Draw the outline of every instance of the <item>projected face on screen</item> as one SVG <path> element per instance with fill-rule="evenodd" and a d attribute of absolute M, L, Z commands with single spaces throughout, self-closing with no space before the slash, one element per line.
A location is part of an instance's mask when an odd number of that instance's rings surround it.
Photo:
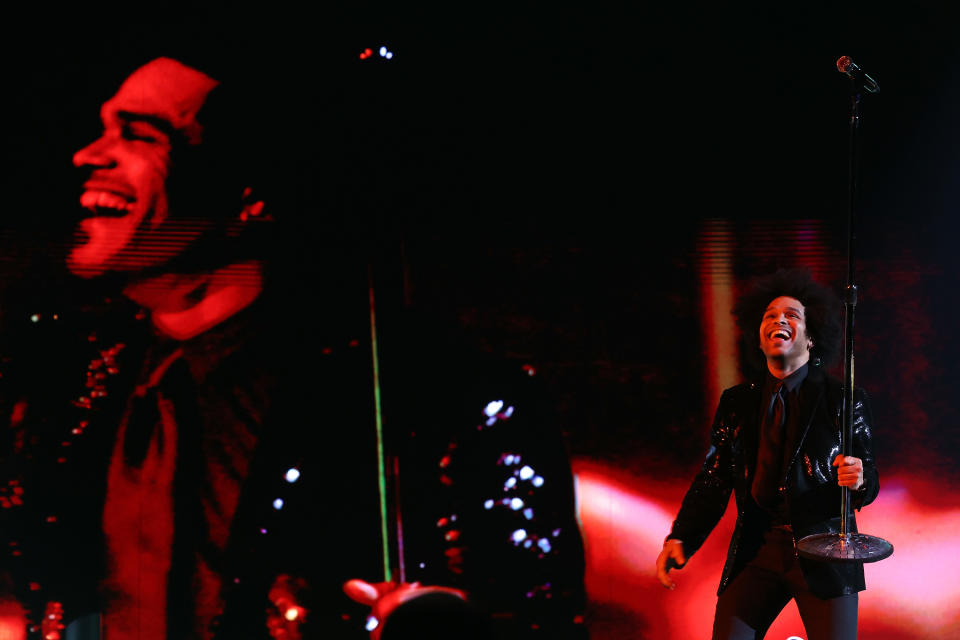
<path fill-rule="evenodd" d="M 172 59 L 159 58 L 141 67 L 128 77 L 117 93 L 100 108 L 103 131 L 100 137 L 74 154 L 73 164 L 90 171 L 79 200 L 85 215 L 78 226 L 76 239 L 68 257 L 68 266 L 72 272 L 83 277 L 93 277 L 108 271 L 135 271 L 160 264 L 181 252 L 201 234 L 196 225 L 178 224 L 172 219 L 168 179 L 174 167 L 170 156 L 180 147 L 201 144 L 203 130 L 196 117 L 217 81 Z"/>

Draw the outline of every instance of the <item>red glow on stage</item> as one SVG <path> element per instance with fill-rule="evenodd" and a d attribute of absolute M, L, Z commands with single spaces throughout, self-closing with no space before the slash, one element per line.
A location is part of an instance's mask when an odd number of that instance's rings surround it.
<path fill-rule="evenodd" d="M 730 310 L 733 304 L 733 282 L 732 263 L 735 247 L 732 230 L 727 222 L 720 220 L 706 222 L 699 235 L 697 253 L 699 264 L 698 271 L 701 327 L 704 347 L 704 361 L 703 365 L 706 406 L 712 408 L 716 406 L 723 390 L 735 383 L 737 378 L 736 331 Z"/>
<path fill-rule="evenodd" d="M 26 624 L 25 613 L 22 607 L 16 602 L 12 600 L 0 599 L 0 640 L 26 640 Z"/>
<path fill-rule="evenodd" d="M 860 531 L 888 539 L 895 547 L 894 555 L 889 559 L 866 567 L 867 591 L 861 595 L 861 628 L 869 638 L 960 638 L 960 579 L 960 544 L 957 540 L 957 533 L 960 529 L 960 497 L 946 495 L 940 482 L 934 484 L 909 476 L 900 476 L 881 483 L 881 491 L 876 501 L 857 515 Z"/>
<path fill-rule="evenodd" d="M 669 485 L 629 476 L 618 470 L 608 469 L 589 462 L 576 461 L 574 467 L 577 478 L 578 503 L 585 544 L 587 594 L 593 603 L 613 606 L 627 614 L 628 619 L 599 621 L 598 638 L 627 633 L 630 626 L 642 622 L 642 637 L 682 640 L 709 637 L 723 557 L 734 519 L 728 514 L 692 562 L 675 579 L 678 586 L 675 592 L 666 591 L 656 579 L 655 561 L 670 527 L 689 479 Z"/>
<path fill-rule="evenodd" d="M 655 574 L 655 561 L 690 479 L 641 478 L 587 461 L 575 460 L 579 511 L 586 547 L 586 582 L 588 595 L 598 613 L 591 627 L 595 638 L 626 637 L 630 629 L 641 629 L 640 637 L 698 640 L 710 636 L 719 580 L 735 518 L 735 510 L 731 507 L 704 545 L 683 570 L 672 574 L 678 586 L 673 593 L 660 586 Z M 960 527 L 960 498 L 943 499 L 943 491 L 909 477 L 881 478 L 882 488 L 877 500 L 857 515 L 860 530 L 889 540 L 896 547 L 892 558 L 866 566 L 867 591 L 860 593 L 859 636 L 879 640 L 896 640 L 960 636 L 960 613 L 955 605 L 960 599 L 960 545 L 955 538 Z M 771 626 L 767 638 L 807 637 L 793 602 Z M 929 496 L 938 496 L 938 502 L 924 501 Z"/>

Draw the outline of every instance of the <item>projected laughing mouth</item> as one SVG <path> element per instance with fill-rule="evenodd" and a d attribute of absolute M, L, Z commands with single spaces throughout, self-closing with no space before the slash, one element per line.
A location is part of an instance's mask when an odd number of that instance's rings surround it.
<path fill-rule="evenodd" d="M 168 178 L 172 166 L 171 154 L 175 147 L 200 145 L 203 130 L 196 117 L 217 82 L 204 74 L 170 59 L 160 58 L 135 71 L 101 108 L 103 131 L 100 137 L 74 154 L 74 165 L 91 171 L 79 201 L 86 215 L 78 225 L 75 243 L 67 259 L 68 267 L 75 275 L 93 277 L 108 271 L 136 271 L 160 264 L 183 251 L 195 238 L 170 220 Z"/>

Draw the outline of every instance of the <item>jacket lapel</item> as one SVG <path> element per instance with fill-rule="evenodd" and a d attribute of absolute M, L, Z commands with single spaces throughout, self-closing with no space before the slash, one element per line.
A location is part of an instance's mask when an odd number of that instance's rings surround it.
<path fill-rule="evenodd" d="M 760 406 L 761 400 L 761 382 L 756 380 L 750 384 L 748 394 L 750 399 L 743 403 L 744 411 L 743 418 L 741 422 L 742 434 L 742 440 L 744 447 L 746 470 L 746 479 L 751 483 L 755 471 L 759 445 Z"/>

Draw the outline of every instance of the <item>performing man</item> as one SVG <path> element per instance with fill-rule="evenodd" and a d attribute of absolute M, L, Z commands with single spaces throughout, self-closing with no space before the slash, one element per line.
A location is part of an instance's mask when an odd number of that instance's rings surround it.
<path fill-rule="evenodd" d="M 752 381 L 727 389 L 722 395 L 713 424 L 707 458 L 683 500 L 682 506 L 657 560 L 657 577 L 666 588 L 676 588 L 668 574 L 672 567 L 681 568 L 701 546 L 724 513 L 732 490 L 736 496 L 737 520 L 720 584 L 713 631 L 714 640 L 761 640 L 774 619 L 791 599 L 795 600 L 810 640 L 856 640 L 858 592 L 865 588 L 862 564 L 816 562 L 798 557 L 795 542 L 811 534 L 840 531 L 840 486 L 849 487 L 853 506 L 858 510 L 875 499 L 880 488 L 872 451 L 872 420 L 866 395 L 860 388 L 855 391 L 852 456 L 840 455 L 842 385 L 821 370 L 838 355 L 842 333 L 838 300 L 829 290 L 812 280 L 806 271 L 782 270 L 759 281 L 735 308 L 747 359 L 763 354 L 763 373 Z M 849 529 L 856 532 L 855 519 L 851 518 Z"/>

